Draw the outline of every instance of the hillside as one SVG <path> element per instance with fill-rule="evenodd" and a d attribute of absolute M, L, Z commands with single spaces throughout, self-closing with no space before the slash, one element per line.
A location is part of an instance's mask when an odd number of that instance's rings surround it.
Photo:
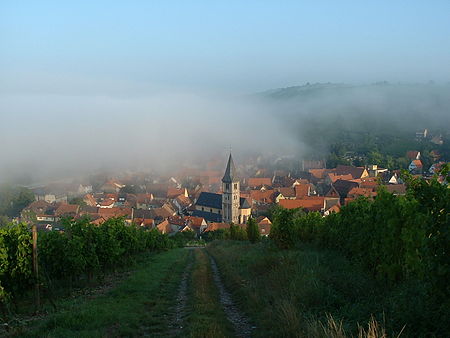
<path fill-rule="evenodd" d="M 298 141 L 298 148 L 305 157 L 327 157 L 332 154 L 336 155 L 331 164 L 335 165 L 343 161 L 345 153 L 357 154 L 363 163 L 353 163 L 358 166 L 374 160 L 368 155 L 374 151 L 384 156 L 382 165 L 389 166 L 393 169 L 404 168 L 406 162 L 402 159 L 397 163 L 391 163 L 405 155 L 406 151 L 416 149 L 426 153 L 436 148 L 446 161 L 450 155 L 449 145 L 450 135 L 450 85 L 422 84 L 398 84 L 380 83 L 368 85 L 329 84 L 310 84 L 285 88 L 275 89 L 260 93 L 257 96 L 285 131 Z M 415 131 L 428 129 L 429 137 L 425 142 L 416 142 Z M 443 146 L 430 143 L 433 136 L 441 135 L 444 141 Z"/>

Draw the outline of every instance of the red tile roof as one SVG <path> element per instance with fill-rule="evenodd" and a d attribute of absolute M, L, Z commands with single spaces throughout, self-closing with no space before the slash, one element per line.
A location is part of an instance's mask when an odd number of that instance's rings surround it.
<path fill-rule="evenodd" d="M 263 185 L 270 186 L 271 186 L 272 182 L 272 179 L 269 177 L 265 177 L 259 178 L 251 177 L 253 178 L 249 178 L 247 183 L 249 187 L 258 187 Z"/>
<path fill-rule="evenodd" d="M 304 197 L 309 196 L 310 192 L 310 185 L 301 183 L 301 184 L 296 185 L 294 189 L 295 189 L 295 195 L 297 199 L 303 198 Z"/>
<path fill-rule="evenodd" d="M 55 216 L 71 215 L 74 216 L 78 213 L 80 207 L 79 206 L 79 205 L 66 204 L 62 204 L 56 209 L 55 214 Z"/>
<path fill-rule="evenodd" d="M 280 200 L 279 205 L 284 208 L 289 209 L 303 208 L 309 211 L 321 211 L 324 207 L 324 197 L 320 197 L 316 198 L 301 199 L 291 200 Z"/>

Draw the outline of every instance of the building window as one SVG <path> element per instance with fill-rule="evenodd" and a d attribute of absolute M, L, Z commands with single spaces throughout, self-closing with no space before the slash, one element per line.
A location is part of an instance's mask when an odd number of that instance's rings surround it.
<path fill-rule="evenodd" d="M 234 184 L 234 189 L 237 189 L 237 183 Z"/>
<path fill-rule="evenodd" d="M 230 187 L 228 183 L 226 183 L 225 188 L 227 190 L 229 190 Z"/>

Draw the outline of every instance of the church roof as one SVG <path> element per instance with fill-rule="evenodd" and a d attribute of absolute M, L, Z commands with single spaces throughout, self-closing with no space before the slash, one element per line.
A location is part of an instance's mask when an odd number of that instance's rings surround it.
<path fill-rule="evenodd" d="M 222 196 L 223 195 L 214 193 L 206 192 L 202 192 L 199 197 L 196 203 L 196 205 L 212 208 L 218 209 L 222 209 Z"/>
<path fill-rule="evenodd" d="M 221 194 L 206 192 L 202 192 L 199 197 L 196 203 L 196 205 L 201 206 L 208 208 L 222 209 L 222 196 Z M 246 198 L 240 197 L 240 208 L 243 209 L 251 208 L 250 204 L 249 203 Z"/>
<path fill-rule="evenodd" d="M 222 222 L 222 215 L 214 213 L 203 211 L 198 210 L 194 210 L 192 214 L 192 216 L 205 218 L 204 219 L 207 221 L 210 222 Z"/>
<path fill-rule="evenodd" d="M 223 184 L 224 183 L 229 183 L 236 182 L 240 179 L 238 179 L 236 170 L 232 157 L 231 153 L 230 153 L 226 169 L 225 173 L 222 179 Z"/>
<path fill-rule="evenodd" d="M 251 208 L 251 207 L 246 198 L 240 197 L 240 208 L 242 209 L 246 209 Z"/>

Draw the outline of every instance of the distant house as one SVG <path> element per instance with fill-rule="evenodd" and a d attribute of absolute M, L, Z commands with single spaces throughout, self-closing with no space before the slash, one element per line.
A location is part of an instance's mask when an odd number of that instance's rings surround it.
<path fill-rule="evenodd" d="M 270 233 L 272 223 L 269 218 L 264 216 L 261 216 L 256 219 L 261 237 L 262 236 L 268 236 Z"/>
<path fill-rule="evenodd" d="M 296 189 L 291 187 L 281 187 L 276 189 L 282 194 L 284 199 L 296 199 Z"/>
<path fill-rule="evenodd" d="M 38 201 L 45 201 L 49 203 L 59 203 L 57 202 L 67 203 L 67 194 L 62 192 L 52 192 L 45 188 L 38 188 L 34 190 L 35 200 Z"/>
<path fill-rule="evenodd" d="M 443 139 L 442 135 L 436 135 L 431 139 L 430 143 L 431 142 L 437 145 L 443 145 L 444 142 Z"/>
<path fill-rule="evenodd" d="M 100 208 L 113 208 L 115 204 L 115 201 L 113 199 L 109 199 L 109 198 L 98 203 L 97 206 Z"/>
<path fill-rule="evenodd" d="M 326 164 L 325 160 L 302 160 L 301 165 L 301 170 L 304 171 L 308 171 L 311 169 L 322 169 L 326 167 Z"/>
<path fill-rule="evenodd" d="M 325 197 L 313 197 L 315 198 L 310 197 L 310 198 L 291 200 L 283 199 L 285 200 L 280 200 L 279 205 L 284 208 L 289 209 L 295 209 L 300 208 L 310 212 L 315 211 L 319 212 L 323 212 L 325 208 Z"/>
<path fill-rule="evenodd" d="M 418 141 L 422 141 L 427 138 L 428 134 L 428 130 L 427 129 L 423 129 L 423 130 L 416 131 L 415 136 L 415 140 Z"/>
<path fill-rule="evenodd" d="M 55 216 L 60 218 L 61 217 L 75 217 L 77 216 L 80 209 L 80 207 L 79 205 L 67 204 L 61 204 L 55 211 Z"/>
<path fill-rule="evenodd" d="M 173 201 L 174 206 L 175 205 L 178 210 L 178 211 L 181 215 L 183 213 L 193 204 L 190 198 L 186 196 L 182 195 L 178 195 Z"/>
<path fill-rule="evenodd" d="M 106 193 L 117 193 L 122 188 L 126 186 L 120 182 L 116 180 L 110 180 L 101 186 L 100 190 Z"/>
<path fill-rule="evenodd" d="M 409 151 L 406 153 L 406 157 L 410 160 L 420 160 L 421 154 L 419 151 Z"/>
<path fill-rule="evenodd" d="M 370 176 L 369 175 L 368 171 L 363 167 L 358 167 L 343 165 L 339 165 L 332 171 L 337 175 L 346 175 L 350 174 L 354 179 L 360 179 L 366 177 Z"/>
<path fill-rule="evenodd" d="M 388 171 L 388 169 L 383 168 L 379 168 L 378 165 L 374 164 L 367 166 L 367 170 L 369 174 L 369 177 L 376 177 L 380 174 Z"/>
<path fill-rule="evenodd" d="M 408 168 L 409 172 L 413 174 L 422 174 L 423 169 L 423 165 L 421 161 L 419 160 L 412 160 Z"/>
<path fill-rule="evenodd" d="M 433 175 L 434 174 L 438 172 L 436 171 L 439 171 L 445 163 L 446 162 L 440 162 L 438 163 L 434 163 L 429 169 L 429 173 Z"/>
<path fill-rule="evenodd" d="M 92 206 L 97 206 L 97 202 L 93 195 L 89 193 L 83 197 L 83 202 L 87 204 L 85 205 Z"/>
<path fill-rule="evenodd" d="M 389 192 L 395 195 L 405 195 L 406 193 L 406 185 L 404 184 L 391 184 L 383 187 Z"/>
<path fill-rule="evenodd" d="M 252 177 L 247 180 L 247 186 L 252 189 L 258 188 L 263 186 L 267 186 L 268 187 L 272 185 L 272 179 L 269 177 Z"/>

